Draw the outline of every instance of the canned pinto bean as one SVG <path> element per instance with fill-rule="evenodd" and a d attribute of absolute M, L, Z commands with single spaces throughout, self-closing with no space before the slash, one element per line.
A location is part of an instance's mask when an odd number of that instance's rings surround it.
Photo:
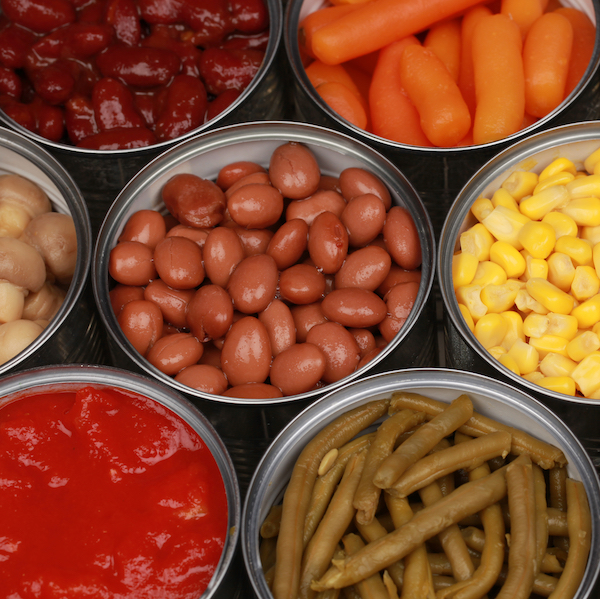
<path fill-rule="evenodd" d="M 446 358 L 449 365 L 498 376 L 526 390 L 551 408 L 571 427 L 598 465 L 600 444 L 596 420 L 599 408 L 596 390 L 600 384 L 594 362 L 598 354 L 597 321 L 594 310 L 598 295 L 595 254 L 597 243 L 594 207 L 598 201 L 596 192 L 588 187 L 582 195 L 582 183 L 595 180 L 591 163 L 600 144 L 600 127 L 597 121 L 564 126 L 540 133 L 507 149 L 479 170 L 463 189 L 450 210 L 441 237 L 438 270 L 446 324 Z M 488 278 L 483 272 L 501 265 L 498 273 L 503 280 Z M 479 246 L 479 232 L 489 241 Z M 468 273 L 467 261 L 474 267 L 472 279 Z M 514 202 L 511 210 L 500 198 Z M 501 220 L 507 225 L 502 231 L 496 226 Z"/>
<path fill-rule="evenodd" d="M 434 244 L 430 220 L 422 203 L 399 171 L 373 150 L 343 135 L 314 126 L 273 122 L 227 127 L 178 145 L 143 169 L 120 194 L 103 224 L 97 245 L 93 279 L 97 304 L 108 332 L 114 363 L 127 362 L 192 398 L 209 417 L 223 437 L 246 481 L 263 449 L 290 417 L 319 395 L 365 373 L 431 363 L 435 358 L 436 339 L 430 297 Z M 179 222 L 165 234 L 164 221 L 155 249 L 135 241 L 126 228 L 131 217 L 148 210 L 167 215 L 170 228 L 179 214 Z M 159 335 L 136 335 L 136 309 L 145 305 Z M 204 188 L 206 201 L 194 214 L 184 210 L 185 190 Z M 131 248 L 140 252 L 130 276 L 117 285 L 119 264 L 126 265 Z M 180 343 L 190 367 L 180 362 L 166 363 L 174 344 Z M 165 287 L 178 290 L 170 302 L 160 301 L 158 290 Z M 224 178 L 238 179 L 241 171 L 247 184 L 235 183 L 222 192 Z M 177 255 L 185 256 L 187 266 L 172 270 L 169 265 Z M 143 292 L 143 300 L 157 299 L 155 307 L 128 301 Z M 135 295 L 115 303 L 115 296 L 133 287 Z M 346 205 L 367 219 L 343 216 Z M 183 306 L 183 311 L 168 313 L 166 304 Z M 419 255 L 405 251 L 418 246 Z M 223 212 L 223 194 L 227 198 L 227 210 Z M 295 164 L 291 177 L 287 164 Z"/>
<path fill-rule="evenodd" d="M 242 546 L 246 567 L 255 592 L 259 599 L 306 596 L 311 590 L 337 589 L 356 584 L 401 592 L 414 582 L 442 596 L 465 587 L 495 596 L 501 587 L 511 597 L 515 588 L 512 572 L 524 573 L 519 590 L 524 597 L 537 596 L 544 586 L 549 595 L 558 585 L 561 573 L 534 575 L 534 558 L 523 561 L 519 536 L 540 540 L 545 550 L 553 554 L 564 543 L 550 527 L 543 534 L 528 532 L 518 509 L 532 504 L 532 495 L 538 493 L 536 507 L 556 516 L 558 477 L 569 487 L 581 489 L 585 517 L 572 528 L 573 539 L 586 527 L 584 553 L 578 554 L 576 542 L 569 547 L 581 560 L 577 580 L 567 574 L 562 583 L 572 580 L 568 595 L 580 599 L 596 597 L 598 588 L 599 480 L 592 463 L 578 439 L 558 417 L 531 396 L 503 382 L 474 373 L 448 369 L 411 369 L 379 374 L 353 382 L 322 397 L 293 419 L 272 443 L 257 468 L 245 500 L 242 519 Z M 454 576 L 473 555 L 472 535 L 497 539 L 497 566 L 487 570 L 488 545 L 483 576 L 483 560 L 469 567 L 473 575 L 458 581 Z M 508 434 L 505 457 L 483 457 L 482 444 Z M 456 523 L 457 543 L 449 550 L 448 523 Z M 508 506 L 511 521 L 504 527 L 498 500 Z M 466 516 L 486 503 L 482 522 Z M 449 488 L 447 475 L 459 464 L 466 469 L 453 477 Z M 426 568 L 424 577 L 421 570 L 405 567 L 415 560 Z M 572 498 L 572 517 L 579 509 Z M 452 576 L 442 575 L 441 562 Z M 503 533 L 510 535 L 510 550 Z M 432 540 L 441 528 L 447 531 Z M 497 492 L 491 490 L 499 477 Z M 405 569 L 396 567 L 400 559 Z"/>
<path fill-rule="evenodd" d="M 375 10 L 363 5 L 336 7 L 338 3 L 319 0 L 294 0 L 286 4 L 284 42 L 293 75 L 295 106 L 298 119 L 340 130 L 370 145 L 393 161 L 414 185 L 430 212 L 438 236 L 447 211 L 458 192 L 475 171 L 498 152 L 525 136 L 556 125 L 599 118 L 600 110 L 596 92 L 598 63 L 600 56 L 600 36 L 595 28 L 600 12 L 597 2 L 561 2 L 565 8 L 577 11 L 576 46 L 584 46 L 587 65 L 578 70 L 578 83 L 563 87 L 559 100 L 541 112 L 528 105 L 525 111 L 525 67 L 521 57 L 533 51 L 524 52 L 526 24 L 515 24 L 520 18 L 517 6 L 512 13 L 513 22 L 491 6 L 469 1 L 457 4 L 438 2 L 435 8 L 423 6 L 412 14 L 394 13 L 394 3 L 380 3 Z M 474 70 L 471 49 L 474 28 L 484 16 L 490 17 L 491 30 L 480 32 L 480 115 L 475 115 Z M 507 113 L 500 118 L 501 127 L 489 125 L 485 116 L 497 110 Z M 565 18 L 574 12 L 549 17 L 551 28 L 556 24 L 570 30 Z M 562 76 L 539 77 L 550 82 L 565 81 Z M 496 50 L 490 43 L 491 39 L 504 40 Z M 507 74 L 507 64 L 515 70 L 515 78 Z M 562 34 L 554 33 L 548 39 L 560 39 Z M 376 18 L 384 11 L 388 11 L 388 18 Z M 511 116 L 507 112 L 516 108 L 519 114 Z M 533 64 L 541 65 L 544 60 L 532 59 Z M 503 42 L 510 38 L 515 40 L 512 46 Z M 494 71 L 496 60 L 504 66 Z M 517 101 L 507 99 L 514 91 Z M 553 50 L 544 45 L 546 56 Z M 557 59 L 552 65 L 567 64 Z M 504 29 L 496 38 L 495 29 Z M 475 122 L 480 135 L 474 135 Z M 404 46 L 411 46 L 405 57 Z M 568 55 L 580 55 L 578 49 Z"/>

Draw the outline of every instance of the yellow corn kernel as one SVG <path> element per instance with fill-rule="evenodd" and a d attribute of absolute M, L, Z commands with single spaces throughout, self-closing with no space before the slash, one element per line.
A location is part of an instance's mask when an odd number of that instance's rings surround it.
<path fill-rule="evenodd" d="M 585 177 L 576 178 L 565 186 L 571 198 L 572 199 L 581 197 L 596 196 L 596 197 L 600 196 L 600 174 L 591 174 Z"/>
<path fill-rule="evenodd" d="M 561 337 L 546 334 L 539 337 L 533 337 L 529 339 L 529 344 L 537 350 L 541 360 L 549 353 L 556 353 L 568 357 L 567 355 L 566 348 L 568 344 L 567 340 Z"/>
<path fill-rule="evenodd" d="M 525 249 L 521 252 L 525 258 L 526 268 L 524 273 L 521 278 L 526 281 L 532 278 L 541 278 L 546 279 L 548 278 L 549 270 L 548 264 L 546 260 L 532 257 Z"/>
<path fill-rule="evenodd" d="M 489 259 L 494 262 L 500 265 L 506 273 L 509 278 L 518 278 L 524 273 L 526 266 L 525 259 L 515 247 L 506 242 L 501 241 L 497 241 L 491 246 Z"/>
<path fill-rule="evenodd" d="M 579 362 L 588 355 L 600 349 L 600 338 L 594 333 L 588 330 L 583 332 L 575 337 L 575 338 L 567 344 L 567 354 L 574 362 Z"/>
<path fill-rule="evenodd" d="M 472 317 L 468 309 L 465 305 L 461 304 L 458 304 L 459 309 L 464 319 L 467 326 L 471 332 L 474 332 L 474 322 Z"/>
<path fill-rule="evenodd" d="M 521 371 L 518 363 L 513 356 L 509 353 L 503 354 L 496 359 L 504 366 L 518 376 L 521 376 Z"/>
<path fill-rule="evenodd" d="M 470 284 L 473 285 L 478 285 L 482 287 L 489 284 L 496 284 L 496 285 L 505 283 L 507 279 L 506 273 L 502 267 L 494 262 L 488 260 L 486 261 L 479 262 L 473 279 Z"/>
<path fill-rule="evenodd" d="M 518 338 L 508 351 L 508 355 L 515 360 L 521 374 L 528 373 L 534 371 L 538 368 L 539 360 L 539 353 L 533 346 L 519 339 Z"/>
<path fill-rule="evenodd" d="M 543 169 L 539 175 L 539 181 L 543 181 L 560 173 L 565 172 L 572 174 L 573 176 L 577 173 L 577 169 L 574 163 L 569 159 L 565 157 L 559 157 L 554 160 Z"/>
<path fill-rule="evenodd" d="M 500 344 L 506 333 L 507 329 L 507 325 L 504 319 L 499 314 L 491 313 L 487 313 L 478 320 L 475 324 L 475 329 L 474 334 L 476 338 L 482 345 L 486 349 Z"/>
<path fill-rule="evenodd" d="M 578 227 L 574 220 L 569 216 L 558 211 L 553 211 L 546 214 L 541 221 L 552 226 L 555 232 L 555 237 L 558 238 L 564 235 L 578 236 Z"/>
<path fill-rule="evenodd" d="M 530 381 L 528 382 L 537 383 L 538 380 L 542 379 L 544 375 L 539 371 L 537 370 L 530 373 L 522 375 L 524 379 Z"/>
<path fill-rule="evenodd" d="M 596 274 L 600 277 L 600 243 L 598 243 L 593 246 L 592 253 L 592 260 Z"/>
<path fill-rule="evenodd" d="M 480 223 L 477 223 L 460 234 L 459 240 L 461 251 L 467 253 L 471 253 L 480 261 L 489 260 L 489 252 L 492 244 L 496 241 L 484 225 Z"/>
<path fill-rule="evenodd" d="M 518 232 L 530 219 L 519 212 L 509 209 L 503 206 L 496 206 L 492 212 L 481 222 L 496 240 L 508 242 L 519 250 L 523 248 L 518 240 Z"/>
<path fill-rule="evenodd" d="M 495 346 L 493 347 L 492 347 L 487 350 L 490 354 L 491 356 L 497 360 L 499 360 L 500 356 L 505 355 L 506 355 L 507 351 L 504 347 L 500 346 Z"/>
<path fill-rule="evenodd" d="M 556 237 L 553 227 L 551 225 L 538 221 L 529 221 L 521 228 L 518 234 L 518 239 L 524 249 L 528 251 L 534 258 L 543 259 L 547 258 L 554 248 Z"/>
<path fill-rule="evenodd" d="M 593 174 L 595 169 L 596 164 L 600 162 L 600 148 L 599 148 L 586 157 L 584 161 L 584 167 L 588 174 Z"/>
<path fill-rule="evenodd" d="M 600 225 L 600 197 L 589 196 L 589 197 L 574 198 L 565 206 L 560 209 L 561 213 L 568 215 L 575 221 L 578 226 L 596 226 Z"/>
<path fill-rule="evenodd" d="M 502 187 L 495 191 L 491 199 L 492 206 L 495 207 L 501 205 L 512 210 L 519 211 L 519 206 L 516 199 L 504 188 Z"/>
<path fill-rule="evenodd" d="M 526 337 L 540 337 L 548 333 L 549 317 L 547 314 L 538 314 L 534 312 L 528 314 L 523 321 L 523 331 Z"/>
<path fill-rule="evenodd" d="M 536 194 L 522 200 L 520 204 L 520 210 L 522 214 L 533 220 L 540 220 L 548 213 L 567 204 L 571 199 L 566 187 L 561 185 L 556 185 L 547 188 Z"/>
<path fill-rule="evenodd" d="M 592 257 L 593 247 L 588 241 L 575 237 L 566 235 L 557 239 L 555 245 L 555 251 L 568 255 L 572 259 L 574 266 L 593 265 Z"/>
<path fill-rule="evenodd" d="M 544 181 L 540 180 L 536 186 L 533 191 L 533 196 L 534 195 L 550 187 L 557 185 L 565 185 L 575 179 L 575 175 L 571 173 L 566 171 L 562 171 L 551 176 L 543 180 Z"/>
<path fill-rule="evenodd" d="M 600 243 L 600 225 L 595 227 L 581 227 L 579 234 L 579 237 L 588 241 L 593 245 Z"/>
<path fill-rule="evenodd" d="M 459 304 L 464 305 L 467 309 L 472 318 L 475 323 L 483 316 L 487 313 L 487 308 L 480 299 L 481 288 L 480 286 L 466 285 L 456 289 L 456 296 Z"/>
<path fill-rule="evenodd" d="M 547 334 L 560 336 L 570 341 L 577 335 L 579 328 L 577 319 L 570 314 L 560 314 L 551 312 L 547 314 L 548 320 Z"/>
<path fill-rule="evenodd" d="M 517 293 L 521 287 L 519 282 L 513 280 L 502 284 L 489 284 L 483 287 L 480 296 L 482 301 L 487 307 L 489 312 L 500 313 L 508 310 L 513 307 Z"/>
<path fill-rule="evenodd" d="M 597 323 L 600 321 L 600 294 L 598 294 L 581 303 L 572 310 L 571 315 L 577 319 L 579 328 L 584 329 L 592 328 Z"/>
<path fill-rule="evenodd" d="M 555 392 L 573 396 L 576 392 L 576 388 L 575 381 L 570 377 L 565 376 L 561 377 L 544 377 L 535 382 L 545 389 Z"/>
<path fill-rule="evenodd" d="M 501 187 L 505 189 L 518 201 L 531 194 L 538 182 L 538 176 L 536 173 L 529 171 L 515 171 L 502 182 Z"/>
<path fill-rule="evenodd" d="M 571 375 L 577 386 L 584 396 L 588 397 L 600 389 L 600 352 L 594 352 L 583 359 L 573 371 Z"/>
<path fill-rule="evenodd" d="M 480 223 L 493 209 L 494 207 L 491 200 L 487 198 L 483 197 L 478 197 L 474 202 L 471 208 L 471 212 Z"/>
<path fill-rule="evenodd" d="M 578 364 L 567 356 L 554 353 L 548 353 L 540 362 L 539 367 L 540 371 L 546 376 L 570 376 L 577 365 Z"/>
<path fill-rule="evenodd" d="M 575 270 L 575 274 L 571 286 L 571 294 L 580 302 L 584 301 L 597 294 L 600 289 L 600 280 L 594 268 L 590 266 L 578 266 Z"/>
<path fill-rule="evenodd" d="M 516 310 L 508 310 L 500 314 L 507 324 L 507 331 L 502 341 L 501 346 L 508 350 L 510 349 L 516 340 L 525 341 L 523 318 Z"/>
<path fill-rule="evenodd" d="M 547 258 L 548 272 L 547 280 L 563 291 L 568 292 L 570 288 L 575 275 L 575 267 L 571 258 L 566 254 L 559 252 L 555 252 Z"/>
<path fill-rule="evenodd" d="M 570 314 L 574 305 L 574 298 L 545 279 L 541 278 L 530 278 L 526 284 L 526 288 L 531 297 L 543 305 L 548 311 L 563 314 Z"/>
<path fill-rule="evenodd" d="M 460 252 L 452 256 L 452 279 L 454 288 L 470 284 L 475 275 L 479 262 L 476 256 L 468 252 Z"/>
<path fill-rule="evenodd" d="M 540 314 L 548 314 L 549 310 L 546 308 L 539 302 L 532 297 L 526 289 L 519 290 L 515 299 L 515 304 L 520 312 L 527 315 L 533 312 Z"/>

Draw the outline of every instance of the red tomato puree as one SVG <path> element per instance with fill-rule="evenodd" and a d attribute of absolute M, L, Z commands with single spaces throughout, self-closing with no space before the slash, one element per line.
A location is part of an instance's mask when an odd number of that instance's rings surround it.
<path fill-rule="evenodd" d="M 222 553 L 227 531 L 227 502 L 223 481 L 213 456 L 197 433 L 178 417 L 154 401 L 132 393 L 111 388 L 86 387 L 80 390 L 32 394 L 0 408 L 0 598 L 5 599 L 84 598 L 91 599 L 197 599 L 209 583 Z"/>

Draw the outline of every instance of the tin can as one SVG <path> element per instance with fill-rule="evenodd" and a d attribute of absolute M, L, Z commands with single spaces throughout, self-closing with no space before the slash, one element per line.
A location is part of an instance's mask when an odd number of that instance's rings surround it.
<path fill-rule="evenodd" d="M 0 366 L 0 376 L 13 371 L 49 364 L 82 362 L 103 363 L 107 357 L 105 334 L 95 306 L 89 275 L 92 251 L 92 238 L 90 220 L 85 202 L 76 184 L 61 164 L 45 150 L 20 134 L 2 128 L 0 132 L 0 154 L 2 158 L 1 174 L 17 174 L 37 184 L 48 196 L 54 211 L 69 215 L 73 218 L 77 240 L 77 257 L 75 269 L 68 291 L 61 307 L 42 333 L 25 349 L 13 358 Z"/>
<path fill-rule="evenodd" d="M 391 163 L 367 146 L 344 135 L 315 126 L 280 122 L 257 122 L 218 129 L 177 145 L 141 170 L 123 190 L 109 211 L 101 229 L 96 247 L 92 278 L 97 306 L 108 333 L 110 350 L 115 365 L 123 365 L 126 359 L 129 367 L 140 370 L 191 398 L 209 418 L 223 438 L 233 457 L 244 489 L 263 451 L 281 428 L 303 407 L 328 390 L 367 373 L 417 365 L 431 365 L 437 358 L 434 307 L 430 299 L 434 273 L 433 266 L 435 247 L 431 222 L 421 201 L 405 178 Z M 355 166 L 364 168 L 379 176 L 389 189 L 394 203 L 405 207 L 410 212 L 418 230 L 422 251 L 421 281 L 416 300 L 408 319 L 394 339 L 369 363 L 341 381 L 303 394 L 268 400 L 257 400 L 233 398 L 196 391 L 163 374 L 133 349 L 118 324 L 109 300 L 109 256 L 128 217 L 137 210 L 150 208 L 164 211 L 160 191 L 165 182 L 176 173 L 190 172 L 214 181 L 222 166 L 240 160 L 251 160 L 268 167 L 271 154 L 280 145 L 290 141 L 304 144 L 314 153 L 323 174 L 338 175 L 344 168 Z"/>
<path fill-rule="evenodd" d="M 98 389 L 113 388 L 138 394 L 150 399 L 162 406 L 186 423 L 200 437 L 214 457 L 222 477 L 227 499 L 228 520 L 227 525 L 228 534 L 225 539 L 219 564 L 205 592 L 201 595 L 201 599 L 233 599 L 241 596 L 242 588 L 236 570 L 241 564 L 241 554 L 239 550 L 239 531 L 241 519 L 241 502 L 239 489 L 232 461 L 222 441 L 210 423 L 192 404 L 179 394 L 145 377 L 119 369 L 96 365 L 53 365 L 33 369 L 6 376 L 0 382 L 0 406 L 34 393 L 76 391 L 88 386 L 93 386 Z"/>
<path fill-rule="evenodd" d="M 76 147 L 65 143 L 53 142 L 22 127 L 0 110 L 0 121 L 5 125 L 32 139 L 52 154 L 72 176 L 81 190 L 88 206 L 93 232 L 97 232 L 111 203 L 136 172 L 158 155 L 176 144 L 197 134 L 218 127 L 251 120 L 267 120 L 284 118 L 289 100 L 286 90 L 284 72 L 287 67 L 281 42 L 282 36 L 282 4 L 277 0 L 265 0 L 269 15 L 269 39 L 263 62 L 250 84 L 234 102 L 213 119 L 194 130 L 176 139 L 141 148 L 99 151 Z"/>
<path fill-rule="evenodd" d="M 291 0 L 287 5 L 284 16 L 284 42 L 293 78 L 296 120 L 314 123 L 344 132 L 370 145 L 395 163 L 415 187 L 429 211 L 434 224 L 434 229 L 438 237 L 448 210 L 456 195 L 471 176 L 498 152 L 519 140 L 540 130 L 567 123 L 600 118 L 599 83 L 598 67 L 600 60 L 600 29 L 596 33 L 596 45 L 588 67 L 580 82 L 570 95 L 557 108 L 534 124 L 504 139 L 484 144 L 452 148 L 413 146 L 388 140 L 352 125 L 330 108 L 318 94 L 306 74 L 298 44 L 298 30 L 300 22 L 308 15 L 330 3 L 323 0 Z M 594 23 L 600 22 L 600 3 L 590 0 L 578 2 L 566 0 L 561 3 L 584 11 Z"/>
<path fill-rule="evenodd" d="M 459 234 L 475 222 L 469 211 L 475 199 L 482 195 L 486 197 L 499 187 L 508 174 L 516 170 L 530 170 L 538 173 L 556 158 L 563 157 L 579 164 L 600 145 L 600 122 L 595 121 L 566 125 L 539 133 L 517 143 L 500 153 L 480 169 L 463 188 L 450 209 L 441 234 L 437 268 L 439 285 L 444 307 L 445 355 L 448 366 L 483 373 L 507 381 L 534 396 L 555 412 L 569 425 L 591 455 L 596 465 L 600 468 L 600 436 L 597 419 L 600 414 L 600 405 L 597 400 L 573 396 L 547 390 L 515 374 L 495 359 L 479 342 L 467 326 L 459 308 L 452 282 L 452 256 L 456 249 Z"/>
<path fill-rule="evenodd" d="M 374 400 L 389 398 L 396 392 L 411 392 L 447 403 L 466 393 L 473 402 L 474 411 L 500 422 L 524 430 L 538 438 L 562 449 L 568 461 L 568 476 L 581 481 L 587 493 L 592 515 L 592 546 L 583 580 L 576 595 L 577 599 L 592 599 L 598 591 L 600 545 L 596 540 L 600 532 L 600 505 L 598 476 L 582 445 L 564 423 L 534 398 L 502 382 L 478 374 L 442 368 L 428 369 L 412 369 L 375 375 L 349 384 L 326 395 L 307 408 L 285 427 L 268 449 L 257 468 L 244 503 L 241 542 L 247 571 L 256 595 L 260 599 L 267 599 L 272 596 L 266 582 L 259 552 L 260 528 L 271 507 L 280 504 L 296 460 L 307 443 L 321 430 L 344 413 Z"/>

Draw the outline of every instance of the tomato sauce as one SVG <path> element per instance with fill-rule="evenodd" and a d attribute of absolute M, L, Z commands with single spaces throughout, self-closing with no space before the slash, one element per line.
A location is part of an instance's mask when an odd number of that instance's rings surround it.
<path fill-rule="evenodd" d="M 105 599 L 197 599 L 208 585 L 220 559 L 227 533 L 227 501 L 224 483 L 213 455 L 198 434 L 168 409 L 149 399 L 121 389 L 87 386 L 78 390 L 35 393 L 11 402 L 0 409 L 0 597 L 8 599 L 82 598 Z"/>

